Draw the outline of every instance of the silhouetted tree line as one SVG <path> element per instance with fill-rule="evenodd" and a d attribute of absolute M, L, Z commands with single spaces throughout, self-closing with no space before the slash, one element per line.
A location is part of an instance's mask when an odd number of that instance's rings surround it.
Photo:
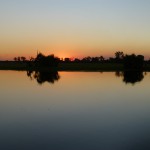
<path fill-rule="evenodd" d="M 28 66 L 40 67 L 57 67 L 59 62 L 72 63 L 114 63 L 123 64 L 125 70 L 142 70 L 144 65 L 150 63 L 150 59 L 149 61 L 144 61 L 144 56 L 142 55 L 134 55 L 136 54 L 128 55 L 126 53 L 126 55 L 121 51 L 117 51 L 114 58 L 112 57 L 106 59 L 102 56 L 94 57 L 90 57 L 90 56 L 82 58 L 83 59 L 74 58 L 73 60 L 69 58 L 59 59 L 61 58 L 55 57 L 52 53 L 52 55 L 45 56 L 45 55 L 41 53 L 37 53 L 37 54 L 36 58 L 31 57 L 30 60 L 26 60 L 26 58 L 22 56 L 23 57 L 15 57 L 14 60 L 17 61 L 26 61 L 28 62 Z"/>
<path fill-rule="evenodd" d="M 95 57 L 90 57 L 90 56 L 82 58 L 83 59 L 74 58 L 74 60 L 69 59 L 71 58 L 66 58 L 61 62 L 68 62 L 66 63 L 75 62 L 91 63 L 121 63 L 125 65 L 125 66 L 129 66 L 132 64 L 133 67 L 136 67 L 136 65 L 134 65 L 138 63 L 139 64 L 142 66 L 144 64 L 144 56 L 140 55 L 138 55 L 136 56 L 135 54 L 129 55 L 126 54 L 126 56 L 122 51 L 118 51 L 115 53 L 115 57 L 111 57 L 107 59 L 106 60 L 103 56 Z M 150 62 L 150 59 L 149 61 L 145 61 L 146 62 Z M 130 64 L 128 65 L 128 61 Z M 135 61 L 135 64 L 134 63 Z"/>
<path fill-rule="evenodd" d="M 14 57 L 14 61 L 26 61 L 26 57 L 22 56 L 20 57 L 19 55 L 18 57 Z"/>
<path fill-rule="evenodd" d="M 85 58 L 81 59 L 76 58 L 72 61 L 68 58 L 66 58 L 65 57 L 64 62 L 68 63 L 73 62 L 72 63 L 76 62 L 85 63 L 114 63 L 123 64 L 124 68 L 124 70 L 143 70 L 144 65 L 150 63 L 150 59 L 149 61 L 144 61 L 144 56 L 142 55 L 137 55 L 133 54 L 129 55 L 124 55 L 124 53 L 120 51 L 117 51 L 114 58 L 110 57 L 109 59 L 105 59 L 103 56 L 97 57 L 93 57 L 87 56 L 89 57 L 83 57 Z"/>
<path fill-rule="evenodd" d="M 75 62 L 90 63 L 109 63 L 107 62 L 114 63 L 123 63 L 124 53 L 120 51 L 118 51 L 115 53 L 115 57 L 114 58 L 110 57 L 109 59 L 106 59 L 102 56 L 98 56 L 94 57 L 88 56 L 81 59 L 77 58 L 74 58 L 73 60 L 69 58 L 63 58 L 65 59 L 60 61 L 63 62 L 69 63 L 73 62 L 71 63 Z"/>

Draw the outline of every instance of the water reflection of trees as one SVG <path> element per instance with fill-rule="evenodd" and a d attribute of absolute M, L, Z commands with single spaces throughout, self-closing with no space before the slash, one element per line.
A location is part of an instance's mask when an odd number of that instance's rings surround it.
<path fill-rule="evenodd" d="M 59 80 L 60 78 L 60 77 L 57 71 L 27 71 L 27 76 L 30 77 L 31 81 L 32 79 L 36 79 L 36 80 L 39 84 L 43 84 L 44 82 L 48 82 L 53 84 L 54 82 Z"/>
<path fill-rule="evenodd" d="M 141 82 L 144 78 L 143 72 L 141 71 L 128 71 L 120 72 L 122 71 L 118 71 L 114 74 L 118 77 L 123 77 L 123 82 L 128 83 L 135 84 L 137 82 Z"/>

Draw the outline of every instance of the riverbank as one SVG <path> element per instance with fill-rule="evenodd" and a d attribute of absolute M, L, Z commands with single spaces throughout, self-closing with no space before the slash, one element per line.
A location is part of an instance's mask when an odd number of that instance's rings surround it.
<path fill-rule="evenodd" d="M 76 63 L 72 62 L 68 63 L 63 62 L 59 63 L 59 64 L 57 68 L 54 68 L 58 71 L 123 71 L 123 66 L 122 64 L 114 63 Z M 8 61 L 0 61 L 0 70 L 34 70 L 38 69 L 32 66 L 34 66 L 33 64 L 35 63 L 30 63 L 30 67 L 27 62 Z M 150 64 L 145 64 L 144 67 L 144 71 L 150 71 Z M 47 68 L 45 69 L 50 69 L 48 68 Z"/>

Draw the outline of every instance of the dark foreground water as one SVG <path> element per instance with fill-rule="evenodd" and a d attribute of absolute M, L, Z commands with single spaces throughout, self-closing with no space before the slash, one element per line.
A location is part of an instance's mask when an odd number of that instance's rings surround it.
<path fill-rule="evenodd" d="M 110 72 L 105 72 L 101 73 L 97 72 L 63 72 L 46 74 L 38 72 L 34 73 L 29 72 L 5 71 L 0 71 L 0 150 L 149 150 L 150 148 L 150 73 L 144 74 L 146 73 L 138 74 L 136 78 L 135 75 Z"/>

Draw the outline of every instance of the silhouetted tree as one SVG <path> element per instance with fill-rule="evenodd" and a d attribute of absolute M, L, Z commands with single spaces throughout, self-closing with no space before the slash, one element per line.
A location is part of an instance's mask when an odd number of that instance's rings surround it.
<path fill-rule="evenodd" d="M 17 61 L 17 57 L 14 57 L 14 61 Z"/>
<path fill-rule="evenodd" d="M 104 62 L 105 58 L 102 56 L 100 56 L 99 59 L 100 62 Z"/>
<path fill-rule="evenodd" d="M 29 58 L 30 61 L 34 61 L 36 59 L 32 57 Z"/>
<path fill-rule="evenodd" d="M 134 83 L 139 82 L 143 80 L 144 76 L 142 71 L 124 71 L 123 76 L 124 77 L 123 80 L 125 83 L 129 83 L 136 84 Z"/>
<path fill-rule="evenodd" d="M 18 59 L 16 60 L 21 61 L 21 58 L 19 57 L 16 58 Z"/>
<path fill-rule="evenodd" d="M 71 62 L 70 58 L 66 58 L 65 57 L 64 62 L 68 62 L 66 63 Z"/>
<path fill-rule="evenodd" d="M 124 55 L 125 54 L 121 51 L 117 51 L 115 54 L 115 58 L 118 59 L 123 59 Z"/>
<path fill-rule="evenodd" d="M 115 54 L 115 58 L 116 62 L 122 62 L 122 61 L 124 57 L 124 53 L 121 51 L 117 51 Z"/>
<path fill-rule="evenodd" d="M 144 61 L 144 56 L 140 55 L 137 55 L 137 56 L 134 54 L 130 55 L 126 55 L 124 58 L 124 69 L 127 70 L 142 70 L 143 69 Z"/>
<path fill-rule="evenodd" d="M 91 62 L 92 61 L 92 57 L 88 56 L 89 57 L 85 57 L 80 61 L 85 62 Z"/>
<path fill-rule="evenodd" d="M 26 57 L 23 56 L 19 58 L 21 59 L 19 60 L 26 61 Z"/>
<path fill-rule="evenodd" d="M 37 56 L 34 61 L 35 62 L 37 67 L 56 67 L 57 66 L 59 61 L 57 57 L 54 57 L 53 53 L 52 55 L 50 55 L 46 56 L 41 53 L 37 54 Z"/>
<path fill-rule="evenodd" d="M 57 71 L 51 70 L 49 71 L 27 71 L 27 76 L 31 78 L 29 79 L 36 79 L 36 80 L 39 84 L 43 84 L 45 82 L 53 83 L 58 80 L 60 79 L 60 77 Z"/>
<path fill-rule="evenodd" d="M 134 83 L 139 82 L 143 80 L 144 76 L 142 71 L 119 71 L 115 72 L 116 77 L 123 77 L 123 82 L 127 83 L 136 84 Z"/>
<path fill-rule="evenodd" d="M 80 62 L 80 59 L 76 58 L 75 57 L 74 62 Z"/>

